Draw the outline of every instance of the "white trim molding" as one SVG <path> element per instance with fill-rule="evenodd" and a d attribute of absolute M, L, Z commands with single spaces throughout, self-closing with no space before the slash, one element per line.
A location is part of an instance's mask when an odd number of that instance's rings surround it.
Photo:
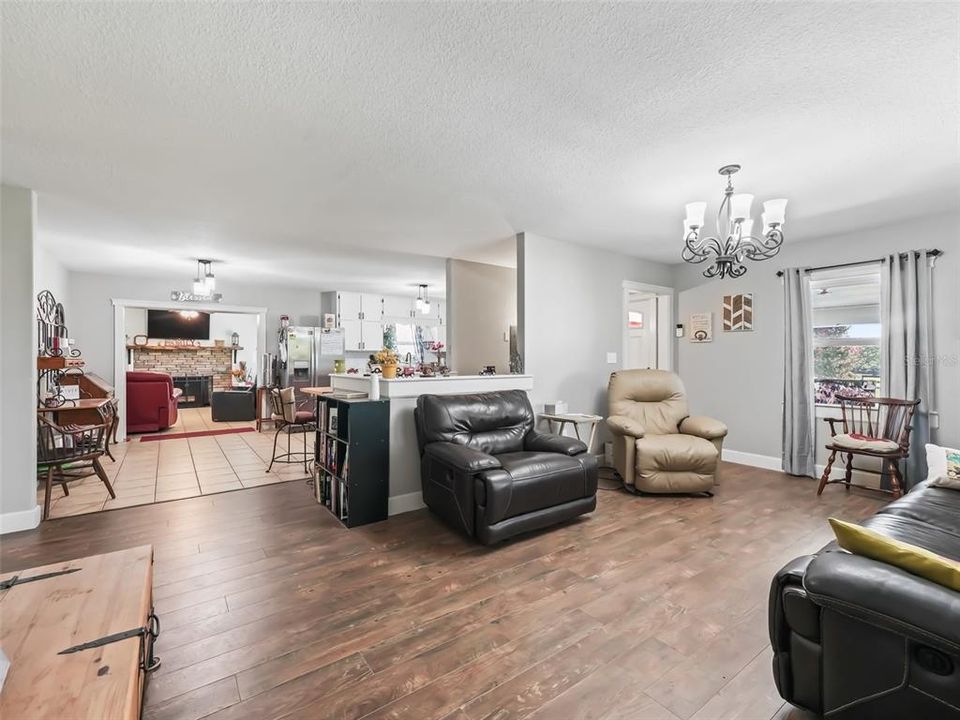
<path fill-rule="evenodd" d="M 782 459 L 777 457 L 745 452 L 724 448 L 722 454 L 722 460 L 743 465 L 782 472 Z M 852 480 L 859 484 L 869 486 L 878 486 L 878 476 L 855 469 L 852 474 Z M 831 470 L 830 479 L 835 480 L 843 479 L 845 475 L 845 465 L 839 457 Z M 825 464 L 818 464 L 814 467 L 817 474 L 816 478 L 818 481 L 825 469 Z"/>
<path fill-rule="evenodd" d="M 426 507 L 423 500 L 421 491 L 411 493 L 388 497 L 388 515 L 391 516 L 420 509 Z"/>
<path fill-rule="evenodd" d="M 723 448 L 722 455 L 722 460 L 734 463 L 771 470 L 782 471 L 782 462 L 781 458 Z"/>
<path fill-rule="evenodd" d="M 114 309 L 114 393 L 118 404 L 119 416 L 117 439 L 122 443 L 126 438 L 126 393 L 127 345 L 125 331 L 125 314 L 127 308 L 173 310 L 185 307 L 205 312 L 236 313 L 258 315 L 257 357 L 261 358 L 266 349 L 266 307 L 221 304 L 217 303 L 179 303 L 173 300 L 156 301 L 119 298 L 110 298 Z"/>
<path fill-rule="evenodd" d="M 42 510 L 40 505 L 35 505 L 33 509 L 22 511 L 0 514 L 0 535 L 10 533 L 33 529 L 39 526 L 42 516 Z"/>

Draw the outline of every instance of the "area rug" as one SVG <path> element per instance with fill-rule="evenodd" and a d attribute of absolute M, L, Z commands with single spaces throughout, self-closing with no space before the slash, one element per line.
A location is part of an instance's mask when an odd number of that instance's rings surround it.
<path fill-rule="evenodd" d="M 159 441 L 166 440 L 221 435 L 252 432 L 256 432 L 256 428 L 231 428 L 224 429 L 201 431 L 147 435 L 140 436 L 140 442 Z"/>

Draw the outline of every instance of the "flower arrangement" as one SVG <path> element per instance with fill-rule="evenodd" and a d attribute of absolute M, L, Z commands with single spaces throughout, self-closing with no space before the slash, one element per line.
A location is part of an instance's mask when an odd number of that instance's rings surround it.
<path fill-rule="evenodd" d="M 395 379 L 398 365 L 398 353 L 390 348 L 385 348 L 374 354 L 374 360 L 381 366 L 382 374 L 385 379 Z"/>
<path fill-rule="evenodd" d="M 433 341 L 429 346 L 429 351 L 436 353 L 440 353 L 444 351 L 445 347 L 444 343 L 437 341 Z"/>
<path fill-rule="evenodd" d="M 375 353 L 374 357 L 377 364 L 384 365 L 394 365 L 398 364 L 398 355 L 395 351 L 388 348 L 385 348 Z"/>

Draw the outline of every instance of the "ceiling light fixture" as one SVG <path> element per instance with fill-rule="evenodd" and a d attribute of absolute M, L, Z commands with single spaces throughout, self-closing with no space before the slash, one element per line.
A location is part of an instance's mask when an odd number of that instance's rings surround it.
<path fill-rule="evenodd" d="M 425 285 L 421 284 L 418 287 L 418 296 L 416 300 L 416 310 L 422 312 L 424 300 L 423 296 L 424 292 Z"/>
<path fill-rule="evenodd" d="M 420 286 L 422 290 L 423 300 L 420 306 L 421 313 L 425 315 L 429 314 L 430 310 L 430 302 L 428 296 L 428 286 L 424 284 Z"/>
<path fill-rule="evenodd" d="M 740 165 L 732 164 L 719 168 L 719 174 L 727 177 L 727 184 L 717 218 L 717 236 L 701 239 L 700 230 L 703 224 L 707 202 L 694 202 L 686 204 L 686 218 L 684 222 L 684 245 L 681 259 L 692 264 L 699 264 L 713 257 L 713 263 L 702 275 L 708 278 L 740 277 L 747 271 L 744 260 L 759 261 L 769 259 L 778 254 L 784 241 L 782 230 L 784 224 L 786 199 L 774 199 L 763 203 L 762 223 L 764 228 L 762 237 L 752 236 L 753 220 L 750 216 L 753 195 L 744 193 L 734 194 L 731 176 L 741 169 Z"/>
<path fill-rule="evenodd" d="M 216 288 L 216 279 L 212 269 L 213 260 L 204 259 L 198 259 L 196 276 L 193 282 L 193 294 L 200 296 L 208 296 L 213 295 Z"/>

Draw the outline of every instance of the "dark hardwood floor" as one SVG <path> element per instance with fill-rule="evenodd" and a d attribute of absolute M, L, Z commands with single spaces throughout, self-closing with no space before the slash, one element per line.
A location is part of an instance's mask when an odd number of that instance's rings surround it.
<path fill-rule="evenodd" d="M 578 521 L 487 549 L 454 534 L 426 511 L 404 514 L 372 526 L 346 531 L 312 500 L 310 488 L 298 482 L 50 521 L 37 530 L 3 537 L 0 564 L 7 571 L 148 543 L 155 548 L 155 604 L 163 626 L 157 649 L 163 663 L 148 684 L 144 717 L 150 720 L 209 718 L 344 718 L 608 720 L 802 717 L 781 702 L 772 682 L 766 618 L 767 592 L 772 575 L 787 559 L 816 550 L 831 539 L 827 516 L 858 520 L 880 507 L 882 500 L 833 486 L 817 499 L 815 482 L 725 463 L 715 498 L 640 498 L 617 491 L 601 491 L 597 512 Z"/>

